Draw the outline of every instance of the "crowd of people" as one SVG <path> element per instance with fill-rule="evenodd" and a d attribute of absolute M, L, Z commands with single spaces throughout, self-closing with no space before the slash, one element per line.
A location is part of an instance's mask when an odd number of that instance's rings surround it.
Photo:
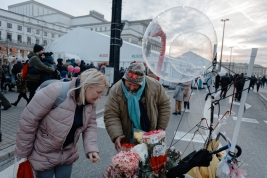
<path fill-rule="evenodd" d="M 63 63 L 63 59 L 59 58 L 56 65 L 51 52 L 44 52 L 43 47 L 39 45 L 35 45 L 32 52 L 28 56 L 29 59 L 23 63 L 20 59 L 13 65 L 8 61 L 6 56 L 3 56 L 0 71 L 2 75 L 1 89 L 4 91 L 5 87 L 12 91 L 12 85 L 17 85 L 18 97 L 15 102 L 10 103 L 0 91 L 0 95 L 5 111 L 12 106 L 17 106 L 21 98 L 25 98 L 27 105 L 20 117 L 15 148 L 15 155 L 22 158 L 26 158 L 33 169 L 36 178 L 57 178 L 62 177 L 67 178 L 71 177 L 72 167 L 73 163 L 79 159 L 77 144 L 80 134 L 82 134 L 83 143 L 85 155 L 92 163 L 96 163 L 100 160 L 97 142 L 96 102 L 109 87 L 105 74 L 106 64 L 96 67 L 93 63 L 87 64 L 82 60 L 76 59 L 71 59 Z M 163 86 L 158 80 L 157 76 L 143 63 L 133 62 L 127 69 L 121 68 L 119 74 L 121 79 L 113 85 L 108 95 L 104 110 L 104 121 L 106 130 L 117 151 L 122 150 L 122 144 L 132 142 L 135 129 L 147 132 L 153 130 L 161 129 L 165 130 L 167 128 L 171 112 L 171 101 Z M 179 115 L 184 108 L 185 112 L 190 112 L 191 81 L 183 83 L 178 83 L 174 92 L 173 97 L 175 100 L 175 110 L 174 115 Z M 233 76 L 226 74 L 224 77 L 216 76 L 215 88 L 217 93 L 220 83 L 221 85 L 221 98 L 225 97 L 227 92 L 228 87 L 233 81 L 237 81 L 236 86 L 237 91 L 236 100 L 240 100 L 245 81 L 244 75 L 237 76 Z M 69 73 L 69 67 L 79 67 L 79 72 L 74 74 Z M 254 80 L 257 83 L 262 81 L 266 81 L 266 77 Z M 255 83 L 251 79 L 251 88 Z M 25 72 L 27 66 L 27 77 L 24 76 Z M 29 97 L 26 95 L 29 91 Z M 182 101 L 184 105 L 182 110 Z M 47 85 L 43 86 L 47 81 Z"/>
<path fill-rule="evenodd" d="M 219 88 L 221 84 L 221 91 L 220 96 L 221 98 L 225 98 L 231 84 L 235 84 L 234 85 L 236 89 L 235 100 L 236 101 L 240 102 L 242 96 L 242 92 L 244 89 L 244 87 L 246 80 L 250 80 L 249 81 L 248 93 L 251 89 L 254 90 L 254 86 L 256 85 L 256 89 L 258 93 L 259 91 L 259 87 L 264 88 L 266 83 L 267 86 L 267 80 L 265 76 L 261 77 L 257 77 L 254 75 L 253 75 L 250 77 L 245 76 L 244 73 L 232 75 L 233 74 L 226 73 L 225 75 L 221 76 L 218 73 L 217 76 L 215 78 L 215 93 L 216 91 L 216 94 L 219 89 Z"/>
<path fill-rule="evenodd" d="M 29 162 L 34 171 L 35 177 L 40 178 L 62 177 L 67 178 L 71 176 L 72 168 L 73 163 L 79 158 L 77 143 L 81 132 L 83 136 L 84 151 L 87 158 L 93 163 L 97 163 L 100 158 L 97 144 L 96 101 L 101 98 L 102 94 L 109 86 L 104 74 L 107 65 L 102 64 L 96 68 L 93 63 L 86 65 L 83 60 L 75 59 L 67 60 L 64 64 L 62 59 L 57 59 L 57 65 L 55 62 L 51 52 L 44 52 L 43 46 L 35 45 L 32 52 L 28 54 L 28 60 L 23 63 L 17 59 L 17 65 L 13 65 L 9 63 L 4 55 L 1 70 L 6 74 L 5 79 L 14 78 L 14 81 L 10 81 L 2 82 L 4 90 L 6 85 L 11 92 L 13 88 L 11 84 L 16 85 L 18 94 L 17 100 L 10 104 L 6 99 L 7 105 L 4 105 L 5 100 L 1 100 L 5 110 L 12 106 L 17 106 L 22 97 L 25 99 L 27 104 L 20 117 L 19 126 L 16 137 L 15 155 L 22 158 L 26 158 Z M 121 68 L 120 73 L 120 80 L 114 84 L 110 91 L 106 102 L 104 114 L 104 120 L 107 132 L 117 151 L 120 151 L 123 142 L 133 142 L 133 130 L 136 129 L 146 131 L 161 129 L 165 130 L 168 124 L 171 112 L 170 99 L 164 88 L 155 78 L 148 76 L 152 73 L 143 63 L 133 62 L 127 69 Z M 69 69 L 71 67 L 79 67 L 79 73 L 70 74 Z M 0 97 L 4 95 L 0 91 Z M 29 97 L 26 95 L 29 91 Z M 27 74 L 25 78 L 25 70 Z"/>
<path fill-rule="evenodd" d="M 0 100 L 2 101 L 1 105 L 3 110 L 8 110 L 12 105 L 16 107 L 22 97 L 24 98 L 28 104 L 31 100 L 40 84 L 47 80 L 54 79 L 60 80 L 64 80 L 66 77 L 69 78 L 68 73 L 68 66 L 71 65 L 74 67 L 78 66 L 80 68 L 80 72 L 74 75 L 77 77 L 84 71 L 88 69 L 97 69 L 104 73 L 106 67 L 104 63 L 100 66 L 96 67 L 93 62 L 86 64 L 83 60 L 77 59 L 67 59 L 64 64 L 62 58 L 57 58 L 57 64 L 53 57 L 53 52 L 44 52 L 42 46 L 36 44 L 33 49 L 34 50 L 27 55 L 28 60 L 23 60 L 13 57 L 8 57 L 5 55 L 2 56 L 0 63 L 0 75 L 1 85 Z M 14 92 L 15 87 L 17 88 L 18 96 L 17 100 L 14 102 L 10 101 L 3 95 L 8 92 Z M 27 79 L 22 74 L 22 69 L 24 65 L 27 65 Z M 27 96 L 26 92 L 29 92 L 29 97 Z"/>

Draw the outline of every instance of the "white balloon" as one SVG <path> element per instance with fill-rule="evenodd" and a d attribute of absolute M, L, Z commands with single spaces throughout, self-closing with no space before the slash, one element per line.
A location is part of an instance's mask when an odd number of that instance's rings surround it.
<path fill-rule="evenodd" d="M 210 67 L 213 53 L 213 45 L 217 43 L 217 39 L 216 32 L 213 25 L 208 17 L 200 11 L 191 7 L 179 6 L 167 10 L 155 17 L 146 30 L 143 40 L 143 47 L 142 45 L 144 59 L 148 67 L 158 76 L 162 79 L 171 82 L 184 82 L 192 80 L 202 74 Z"/>

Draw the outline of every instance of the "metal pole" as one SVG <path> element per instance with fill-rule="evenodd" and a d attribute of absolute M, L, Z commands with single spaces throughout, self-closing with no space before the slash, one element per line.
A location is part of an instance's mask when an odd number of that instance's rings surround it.
<path fill-rule="evenodd" d="M 230 75 L 231 66 L 231 62 L 232 50 L 233 47 L 229 47 L 231 48 L 230 57 L 229 69 L 229 73 Z"/>
<path fill-rule="evenodd" d="M 1 107 L 0 108 L 0 142 L 2 142 L 2 137 L 1 124 Z M 0 106 L 2 105 L 2 101 L 0 99 Z"/>
<path fill-rule="evenodd" d="M 235 152 L 236 142 L 237 144 L 237 139 L 239 132 L 242 118 L 244 111 L 245 103 L 247 96 L 248 92 L 245 90 L 242 93 L 242 96 L 239 109 L 238 114 L 234 131 L 232 142 L 230 150 L 231 153 Z M 252 48 L 251 56 L 250 58 L 250 62 L 249 64 L 247 76 L 250 77 L 252 73 L 256 56 L 257 54 L 257 48 Z M 247 80 L 244 86 L 245 89 L 248 88 L 249 86 L 250 80 Z"/>
<path fill-rule="evenodd" d="M 120 47 L 122 46 L 121 33 L 123 26 L 123 24 L 121 24 L 121 14 L 122 0 L 113 0 L 112 3 L 112 10 L 111 27 L 110 46 L 109 65 L 110 67 L 114 67 L 114 83 L 116 83 L 119 79 L 119 72 L 120 54 Z"/>
<path fill-rule="evenodd" d="M 224 22 L 223 29 L 222 43 L 221 49 L 220 62 L 219 69 L 219 73 L 221 71 L 221 67 L 222 57 L 223 48 L 224 40 L 224 36 L 225 26 L 225 22 L 230 20 L 228 19 L 221 19 L 222 22 Z"/>

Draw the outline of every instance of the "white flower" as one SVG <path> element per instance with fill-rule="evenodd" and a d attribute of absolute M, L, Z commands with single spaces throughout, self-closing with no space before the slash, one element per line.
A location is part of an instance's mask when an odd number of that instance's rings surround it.
<path fill-rule="evenodd" d="M 139 155 L 140 159 L 140 162 L 141 160 L 144 164 L 146 160 L 147 155 L 148 157 L 148 152 L 147 145 L 144 143 L 140 144 L 139 144 L 135 146 L 131 149 L 131 151 L 137 153 Z"/>

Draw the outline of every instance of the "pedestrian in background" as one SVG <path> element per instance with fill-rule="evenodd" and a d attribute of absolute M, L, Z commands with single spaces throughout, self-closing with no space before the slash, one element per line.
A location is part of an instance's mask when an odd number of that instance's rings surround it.
<path fill-rule="evenodd" d="M 120 79 L 124 76 L 125 72 L 124 68 L 122 66 L 119 72 L 119 77 Z"/>
<path fill-rule="evenodd" d="M 95 67 L 93 62 L 91 62 L 90 65 L 87 66 L 87 70 L 88 69 L 97 68 Z"/>
<path fill-rule="evenodd" d="M 245 82 L 244 73 L 241 73 L 241 75 L 237 77 L 236 82 L 236 88 L 237 92 L 236 90 L 235 100 L 236 100 L 240 102 L 242 96 L 242 92 Z"/>
<path fill-rule="evenodd" d="M 178 85 L 177 85 L 173 95 L 173 97 L 175 100 L 175 112 L 172 114 L 176 115 L 179 114 L 180 116 L 182 109 L 182 104 L 184 93 L 184 84 L 182 83 L 178 83 Z"/>
<path fill-rule="evenodd" d="M 29 103 L 29 100 L 27 96 L 28 89 L 27 88 L 27 83 L 21 76 L 19 72 L 17 75 L 16 86 L 17 86 L 17 90 L 19 93 L 18 97 L 16 101 L 17 102 L 11 103 L 13 106 L 17 106 L 17 105 L 22 97 L 26 100 L 27 104 Z"/>
<path fill-rule="evenodd" d="M 216 94 L 218 90 L 220 85 L 220 78 L 221 78 L 219 74 L 217 74 L 215 78 L 215 92 Z"/>
<path fill-rule="evenodd" d="M 230 80 L 228 76 L 228 73 L 226 73 L 223 77 L 222 75 L 221 82 L 221 91 L 220 96 L 221 98 L 225 98 L 227 93 L 228 87 L 229 82 L 230 84 Z"/>
<path fill-rule="evenodd" d="M 261 78 L 259 76 L 256 82 L 257 88 L 257 92 L 258 92 L 261 85 Z"/>
<path fill-rule="evenodd" d="M 12 73 L 15 78 L 16 81 L 17 79 L 17 74 L 19 74 L 21 72 L 23 65 L 21 60 L 19 59 L 17 59 L 16 65 L 15 63 L 12 69 Z"/>
<path fill-rule="evenodd" d="M 67 59 L 65 63 L 63 65 L 63 69 L 64 71 L 68 71 L 68 66 L 70 65 L 71 61 L 70 59 Z"/>
<path fill-rule="evenodd" d="M 2 60 L 3 60 L 2 64 L 2 68 L 5 79 L 5 84 L 4 82 L 3 86 L 5 92 L 8 86 L 9 90 L 9 91 L 13 91 L 12 89 L 11 82 L 12 70 L 12 66 L 10 62 L 8 61 L 8 57 L 4 55 Z"/>
<path fill-rule="evenodd" d="M 191 81 L 187 81 L 189 82 L 185 82 L 184 85 L 184 94 L 183 98 L 184 104 L 184 111 L 186 112 L 190 112 L 190 103 L 189 103 L 191 92 Z"/>
<path fill-rule="evenodd" d="M 58 58 L 57 60 L 57 64 L 56 68 L 60 73 L 64 70 L 63 67 L 63 59 L 62 58 Z"/>
<path fill-rule="evenodd" d="M 10 102 L 9 102 L 3 94 L 1 91 L 0 94 L 1 106 L 5 107 L 1 110 L 8 110 L 11 106 Z M 0 57 L 0 79 L 2 79 L 1 82 L 1 88 L 2 86 L 3 79 L 2 75 L 4 74 L 2 68 L 2 60 L 5 56 L 4 55 L 2 59 Z"/>
<path fill-rule="evenodd" d="M 261 88 L 264 88 L 266 80 L 267 80 L 265 76 L 263 76 L 261 80 Z"/>
<path fill-rule="evenodd" d="M 69 85 L 69 90 L 66 98 L 60 105 L 53 109 L 52 109 L 57 99 L 61 94 L 62 88 L 67 86 L 56 82 L 52 83 L 40 90 L 35 94 L 32 100 L 23 111 L 20 119 L 16 142 L 15 153 L 16 156 L 28 159 L 32 167 L 36 174 L 36 178 L 53 178 L 55 174 L 55 178 L 71 178 L 72 164 L 79 159 L 78 147 L 77 142 L 82 132 L 82 136 L 85 155 L 93 163 L 97 163 L 99 160 L 99 152 L 97 142 L 96 101 L 101 97 L 103 92 L 108 86 L 105 76 L 100 72 L 94 69 L 90 69 L 82 73 L 80 77 L 71 79 L 73 80 L 65 84 Z"/>

